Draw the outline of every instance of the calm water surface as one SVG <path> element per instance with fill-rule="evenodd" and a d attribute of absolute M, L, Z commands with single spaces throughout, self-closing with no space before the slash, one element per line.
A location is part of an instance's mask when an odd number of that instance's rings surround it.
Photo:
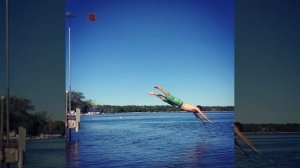
<path fill-rule="evenodd" d="M 216 123 L 214 126 L 208 125 L 204 127 L 189 113 L 126 113 L 122 114 L 115 114 L 95 116 L 84 116 L 82 119 L 82 128 L 79 133 L 74 134 L 73 140 L 68 146 L 66 151 L 65 139 L 39 140 L 28 140 L 26 148 L 25 168 L 54 168 L 72 167 L 76 168 L 81 167 L 205 167 L 216 167 L 259 168 L 263 167 L 286 168 L 296 168 L 300 167 L 300 133 L 289 133 L 257 134 L 250 133 L 246 134 L 260 151 L 260 155 L 253 154 L 249 149 L 245 148 L 251 157 L 246 158 L 237 151 L 234 152 L 233 146 L 232 124 L 233 120 L 233 113 L 208 113 L 209 118 Z M 12 168 L 16 167 L 16 163 L 10 167 Z M 235 152 L 235 162 L 234 161 L 234 154 Z"/>
<path fill-rule="evenodd" d="M 109 114 L 94 116 L 82 116 L 81 129 L 79 133 L 73 133 L 73 140 L 68 147 L 67 152 L 67 163 L 68 167 L 76 168 L 83 167 L 186 167 L 223 168 L 234 167 L 234 157 L 233 134 L 232 135 L 234 115 L 232 112 L 212 113 L 207 113 L 208 117 L 216 124 L 203 126 L 197 121 L 192 113 L 187 113 L 172 112 L 168 113 L 135 113 Z"/>

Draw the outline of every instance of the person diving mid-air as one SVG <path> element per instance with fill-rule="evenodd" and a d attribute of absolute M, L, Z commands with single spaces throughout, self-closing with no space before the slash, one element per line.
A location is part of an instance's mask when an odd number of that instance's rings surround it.
<path fill-rule="evenodd" d="M 200 105 L 196 106 L 191 104 L 185 103 L 180 99 L 172 95 L 161 87 L 160 85 L 153 87 L 161 91 L 164 95 L 156 93 L 157 92 L 151 91 L 148 93 L 151 95 L 156 96 L 165 102 L 173 106 L 175 106 L 185 111 L 189 112 L 193 112 L 193 113 L 198 120 L 201 121 L 201 122 L 204 126 L 205 124 L 202 120 L 197 114 L 198 113 L 210 123 L 212 123 L 208 118 L 202 111 L 203 110 L 201 106 Z"/>

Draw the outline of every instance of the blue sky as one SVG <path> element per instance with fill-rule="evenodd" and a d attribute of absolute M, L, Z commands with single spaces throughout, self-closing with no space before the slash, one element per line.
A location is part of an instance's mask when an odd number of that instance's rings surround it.
<path fill-rule="evenodd" d="M 153 90 L 153 86 L 159 84 L 176 96 L 180 97 L 185 102 L 206 105 L 234 105 L 234 24 L 233 1 L 226 1 L 214 0 L 210 1 L 156 0 L 149 1 L 131 0 L 126 1 L 118 0 L 93 1 L 69 0 L 67 4 L 67 11 L 71 11 L 75 15 L 71 23 L 72 69 L 72 89 L 83 92 L 87 98 L 93 99 L 98 104 L 127 105 L 164 105 L 159 99 L 150 96 L 146 93 Z M 88 22 L 86 18 L 89 12 L 95 12 L 97 16 L 96 22 Z"/>

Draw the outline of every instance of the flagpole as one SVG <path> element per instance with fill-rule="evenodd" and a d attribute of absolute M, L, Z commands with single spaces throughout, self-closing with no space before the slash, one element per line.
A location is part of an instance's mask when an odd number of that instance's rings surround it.
<path fill-rule="evenodd" d="M 69 74 L 68 72 L 69 83 L 69 87 L 67 99 L 66 114 L 67 128 L 68 133 L 66 134 L 68 134 L 68 138 L 67 138 L 70 142 L 71 138 L 71 129 L 69 129 L 68 121 L 67 117 L 68 119 L 68 112 L 71 113 L 71 17 L 73 17 L 72 13 L 71 12 L 67 12 L 66 15 L 68 18 L 68 68 Z"/>
<path fill-rule="evenodd" d="M 10 1 L 6 0 L 6 73 L 7 89 L 6 106 L 6 117 L 7 123 L 6 121 L 6 126 L 7 132 L 6 130 L 7 136 L 7 144 L 9 140 L 9 115 L 10 107 L 9 109 L 10 101 L 10 90 L 9 85 L 10 85 L 9 81 L 10 77 L 9 68 L 9 36 L 9 2 Z"/>
<path fill-rule="evenodd" d="M 69 57 L 69 100 L 68 98 L 69 102 L 69 110 L 71 113 L 71 22 L 70 24 L 71 20 L 71 13 L 69 13 L 69 18 L 68 16 L 69 20 L 68 33 L 68 40 L 69 44 L 68 42 Z"/>
<path fill-rule="evenodd" d="M 71 115 L 71 91 L 72 93 L 71 86 L 71 17 L 75 17 L 74 16 L 71 12 L 67 12 L 66 15 L 67 18 L 68 16 L 68 57 L 69 77 L 69 90 L 67 95 L 66 96 L 68 100 L 67 99 L 66 110 L 66 118 L 68 133 L 65 133 L 69 136 L 67 138 L 70 142 L 71 138 L 71 129 L 69 128 L 68 121 L 68 111 Z M 89 13 L 88 18 L 89 21 L 94 22 L 96 18 L 96 13 Z"/>
<path fill-rule="evenodd" d="M 68 69 L 69 73 L 68 74 L 69 82 L 68 97 L 68 111 L 71 111 L 71 17 L 73 17 L 72 13 L 71 12 L 67 12 L 66 15 L 68 18 Z"/>

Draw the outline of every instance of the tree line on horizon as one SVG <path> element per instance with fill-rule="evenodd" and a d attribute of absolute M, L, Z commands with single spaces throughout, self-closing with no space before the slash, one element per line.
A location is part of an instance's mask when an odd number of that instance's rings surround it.
<path fill-rule="evenodd" d="M 243 132 L 257 132 L 255 133 L 264 132 L 300 132 L 300 124 L 296 123 L 288 123 L 284 124 L 243 124 L 242 129 Z"/>
<path fill-rule="evenodd" d="M 135 112 L 163 112 L 178 111 L 182 111 L 178 108 L 173 106 L 167 105 L 122 105 L 124 106 L 118 105 L 100 105 L 96 104 L 90 99 L 86 99 L 83 93 L 81 92 L 76 91 L 72 91 L 71 94 L 71 109 L 80 108 L 82 113 L 92 112 L 111 113 Z M 203 110 L 206 111 L 234 111 L 234 106 L 203 106 Z"/>
<path fill-rule="evenodd" d="M 63 135 L 65 131 L 65 125 L 64 121 L 56 121 L 52 119 L 50 114 L 45 111 L 35 111 L 32 103 L 29 99 L 13 96 L 10 99 L 10 114 L 9 118 L 10 126 L 10 130 L 17 132 L 19 126 L 21 126 L 27 129 L 27 136 L 38 136 L 42 133 L 46 134 L 53 133 L 57 133 Z M 84 96 L 81 92 L 74 92 L 72 95 L 74 99 L 72 101 L 72 105 L 73 109 L 76 107 L 81 109 L 82 113 L 86 113 L 90 111 L 105 113 L 137 112 L 159 112 L 180 111 L 180 109 L 175 107 L 164 105 L 145 106 L 129 105 L 125 106 L 103 105 L 97 105 L 93 103 L 91 99 L 86 100 Z M 290 123 L 288 124 L 243 124 L 243 131 L 246 132 L 300 132 L 300 124 L 294 123 Z M 204 111 L 233 111 L 235 107 L 231 106 L 216 106 L 212 107 L 204 107 Z M 0 103 L 0 109 L 4 109 L 4 120 L 3 126 L 6 131 L 6 117 L 5 108 L 6 104 L 4 103 L 2 108 Z"/>

